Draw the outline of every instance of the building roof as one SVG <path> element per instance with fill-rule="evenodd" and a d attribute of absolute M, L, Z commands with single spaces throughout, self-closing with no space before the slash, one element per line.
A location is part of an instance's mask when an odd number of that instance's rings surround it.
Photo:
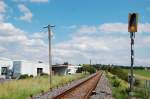
<path fill-rule="evenodd" d="M 54 65 L 51 66 L 53 67 L 68 67 L 68 65 L 58 64 Z"/>

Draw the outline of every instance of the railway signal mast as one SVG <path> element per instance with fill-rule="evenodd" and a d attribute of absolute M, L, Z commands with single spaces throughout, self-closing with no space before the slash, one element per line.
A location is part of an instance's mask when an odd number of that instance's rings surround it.
<path fill-rule="evenodd" d="M 51 48 L 51 37 L 52 33 L 51 32 L 51 28 L 56 27 L 52 25 L 49 25 L 43 28 L 48 28 L 48 32 L 49 46 L 49 72 L 50 74 L 49 79 L 50 87 L 51 89 L 52 79 L 52 61 Z"/>
<path fill-rule="evenodd" d="M 131 73 L 130 86 L 130 92 L 134 91 L 133 90 L 133 84 L 134 86 L 133 82 L 134 84 L 133 79 L 133 72 L 134 58 L 134 46 L 135 32 L 137 32 L 137 28 L 138 18 L 138 14 L 136 13 L 129 13 L 128 20 L 128 32 L 130 32 L 131 44 Z"/>

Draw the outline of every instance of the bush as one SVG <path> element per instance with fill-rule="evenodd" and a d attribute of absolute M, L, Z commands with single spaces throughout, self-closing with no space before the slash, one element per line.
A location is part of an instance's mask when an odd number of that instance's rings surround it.
<path fill-rule="evenodd" d="M 76 72 L 77 73 L 82 73 L 84 71 L 83 68 L 84 67 L 79 67 Z"/>
<path fill-rule="evenodd" d="M 134 85 L 137 86 L 141 85 L 140 84 L 140 80 L 139 79 L 135 79 Z"/>
<path fill-rule="evenodd" d="M 113 87 L 119 87 L 120 85 L 120 81 L 119 81 L 115 79 L 113 83 Z"/>
<path fill-rule="evenodd" d="M 87 69 L 87 71 L 91 74 L 96 72 L 96 69 L 93 67 L 89 66 Z"/>
<path fill-rule="evenodd" d="M 83 70 L 89 72 L 91 74 L 96 72 L 96 69 L 92 66 L 88 65 L 84 65 L 86 66 L 83 66 Z"/>
<path fill-rule="evenodd" d="M 27 74 L 23 74 L 22 76 L 21 74 L 19 79 L 24 79 L 29 78 L 29 75 Z"/>
<path fill-rule="evenodd" d="M 31 78 L 33 78 L 33 75 L 28 76 Z"/>
<path fill-rule="evenodd" d="M 48 74 L 46 73 L 41 73 L 40 76 L 48 76 Z"/>
<path fill-rule="evenodd" d="M 118 67 L 113 67 L 115 68 L 111 68 L 110 71 L 111 73 L 117 76 L 123 80 L 128 81 L 128 73 L 124 70 Z"/>

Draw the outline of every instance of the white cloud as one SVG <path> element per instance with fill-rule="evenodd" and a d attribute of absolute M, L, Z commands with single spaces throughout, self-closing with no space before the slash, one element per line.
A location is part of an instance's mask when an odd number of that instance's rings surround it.
<path fill-rule="evenodd" d="M 20 19 L 28 22 L 31 22 L 33 16 L 31 12 L 25 5 L 21 4 L 19 4 L 18 7 L 20 11 L 25 15 L 21 16 L 20 15 Z"/>
<path fill-rule="evenodd" d="M 150 23 L 146 23 L 144 24 L 139 24 L 139 28 L 138 32 L 144 33 L 147 32 L 145 33 L 150 33 Z"/>
<path fill-rule="evenodd" d="M 50 0 L 30 0 L 30 2 L 39 3 L 46 3 Z"/>
<path fill-rule="evenodd" d="M 7 50 L 7 49 L 3 47 L 0 47 L 0 52 L 8 51 Z"/>
<path fill-rule="evenodd" d="M 0 13 L 5 13 L 6 11 L 6 7 L 7 7 L 5 3 L 3 2 L 5 1 L 0 1 Z"/>
<path fill-rule="evenodd" d="M 100 31 L 106 33 L 127 33 L 128 31 L 128 24 L 122 23 L 106 23 L 101 25 L 100 24 L 99 29 Z M 138 26 L 138 33 L 149 33 L 150 31 L 150 23 L 143 23 L 145 24 L 139 23 Z"/>
<path fill-rule="evenodd" d="M 89 34 L 97 32 L 97 27 L 93 26 L 90 26 L 84 25 L 80 27 L 81 28 L 76 31 L 80 34 L 81 33 L 85 34 L 83 33 Z"/>
<path fill-rule="evenodd" d="M 78 35 L 79 34 L 93 34 L 98 33 L 96 34 L 100 33 L 113 34 L 111 33 L 115 34 L 119 34 L 117 33 L 122 34 L 127 34 L 128 32 L 128 24 L 124 23 L 106 23 L 102 24 L 98 26 L 88 26 L 84 25 L 86 26 L 82 26 L 76 31 Z M 138 25 L 138 33 L 150 33 L 150 23 L 142 23 L 144 24 L 140 23 Z"/>
<path fill-rule="evenodd" d="M 97 31 L 101 25 L 97 26 L 95 26 L 95 28 L 88 26 L 88 27 L 92 29 L 86 30 L 86 34 L 87 33 L 93 32 L 92 35 L 86 35 L 83 31 L 82 33 L 84 34 L 79 35 L 77 31 L 83 29 L 83 27 L 78 28 L 74 34 L 70 39 L 71 40 L 66 40 L 62 42 L 52 43 L 52 49 L 53 61 L 54 63 L 59 62 L 68 61 L 74 63 L 88 63 L 89 59 L 98 60 L 97 64 L 98 63 L 111 64 L 116 64 L 129 65 L 130 63 L 130 40 L 129 35 L 127 32 L 124 36 L 118 34 L 118 35 L 109 34 L 109 35 L 100 31 Z M 16 27 L 10 23 L 1 23 L 0 26 L 0 42 L 1 48 L 0 47 L 1 57 L 6 57 L 16 59 L 25 59 L 34 61 L 35 60 L 40 60 L 44 61 L 48 59 L 48 44 L 44 42 L 47 38 L 47 33 L 41 32 L 31 33 L 34 35 L 29 36 L 26 32 Z M 134 53 L 136 54 L 135 60 L 136 58 L 136 65 L 150 65 L 148 61 L 144 61 L 144 59 L 150 60 L 149 53 L 150 52 L 146 52 L 144 48 L 146 47 L 147 49 L 149 48 L 150 38 L 149 36 L 140 35 L 136 35 L 135 49 L 139 49 L 138 50 L 142 49 L 145 51 L 144 58 L 142 57 L 143 60 L 138 60 L 141 58 L 139 53 L 138 52 Z M 97 32 L 101 34 L 102 32 L 104 35 L 94 35 L 98 33 Z M 142 27 L 146 28 L 147 24 Z M 143 31 L 147 31 L 149 30 L 145 30 Z"/>
<path fill-rule="evenodd" d="M 128 24 L 120 23 L 107 23 L 103 24 L 99 26 L 99 30 L 102 32 L 109 33 L 119 33 L 119 32 L 123 33 L 127 33 L 128 32 L 127 28 L 128 30 L 127 25 Z"/>
<path fill-rule="evenodd" d="M 2 57 L 6 57 L 14 59 L 23 59 L 34 60 L 38 61 L 36 60 L 41 60 L 42 58 L 45 59 L 42 57 L 47 57 L 48 53 L 47 55 L 48 50 L 47 49 L 47 45 L 44 41 L 43 38 L 37 38 L 29 37 L 26 32 L 16 27 L 10 23 L 0 23 L 0 45 L 1 45 L 0 49 L 1 55 Z M 40 32 L 39 34 L 41 34 Z"/>
<path fill-rule="evenodd" d="M 65 61 L 66 60 L 76 63 L 85 63 L 89 62 L 89 59 L 95 59 L 100 61 L 97 63 L 112 64 L 116 64 L 129 65 L 130 63 L 130 39 L 129 34 L 127 30 L 127 24 L 121 23 L 106 23 L 98 26 L 88 26 L 84 27 L 82 26 L 76 30 L 71 39 L 66 41 L 55 44 L 53 51 L 54 51 L 54 57 L 56 57 L 55 61 L 57 62 L 61 60 L 61 62 Z M 143 53 L 143 60 L 138 60 L 140 56 L 141 56 L 139 52 L 135 53 L 136 55 L 135 60 L 136 58 L 136 62 L 135 65 L 150 65 L 150 63 L 146 61 L 145 63 L 144 59 L 150 59 L 147 55 L 150 52 L 146 52 L 146 49 L 144 48 L 150 48 L 149 44 L 150 42 L 150 37 L 144 35 L 145 31 L 147 34 L 149 31 L 149 23 L 139 24 L 139 32 L 141 33 L 136 35 L 135 45 L 135 49 L 138 50 L 145 50 Z M 115 33 L 117 35 L 112 35 Z M 123 33 L 125 35 L 120 35 Z M 91 35 L 86 35 L 89 34 Z"/>
<path fill-rule="evenodd" d="M 0 1 L 0 21 L 4 21 L 5 17 L 6 10 L 7 6 L 4 1 Z"/>
<path fill-rule="evenodd" d="M 44 38 L 48 36 L 48 33 L 46 32 L 36 32 L 38 33 L 34 33 L 34 34 L 30 36 L 33 38 L 40 39 Z"/>

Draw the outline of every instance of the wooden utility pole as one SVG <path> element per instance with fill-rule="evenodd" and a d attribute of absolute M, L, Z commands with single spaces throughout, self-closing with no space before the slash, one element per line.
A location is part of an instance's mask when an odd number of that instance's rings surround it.
<path fill-rule="evenodd" d="M 43 28 L 48 28 L 48 32 L 49 46 L 49 74 L 50 72 L 49 77 L 50 88 L 51 88 L 52 80 L 52 61 L 51 48 L 51 34 L 52 36 L 51 29 L 52 27 L 56 27 L 55 26 L 49 25 Z"/>

